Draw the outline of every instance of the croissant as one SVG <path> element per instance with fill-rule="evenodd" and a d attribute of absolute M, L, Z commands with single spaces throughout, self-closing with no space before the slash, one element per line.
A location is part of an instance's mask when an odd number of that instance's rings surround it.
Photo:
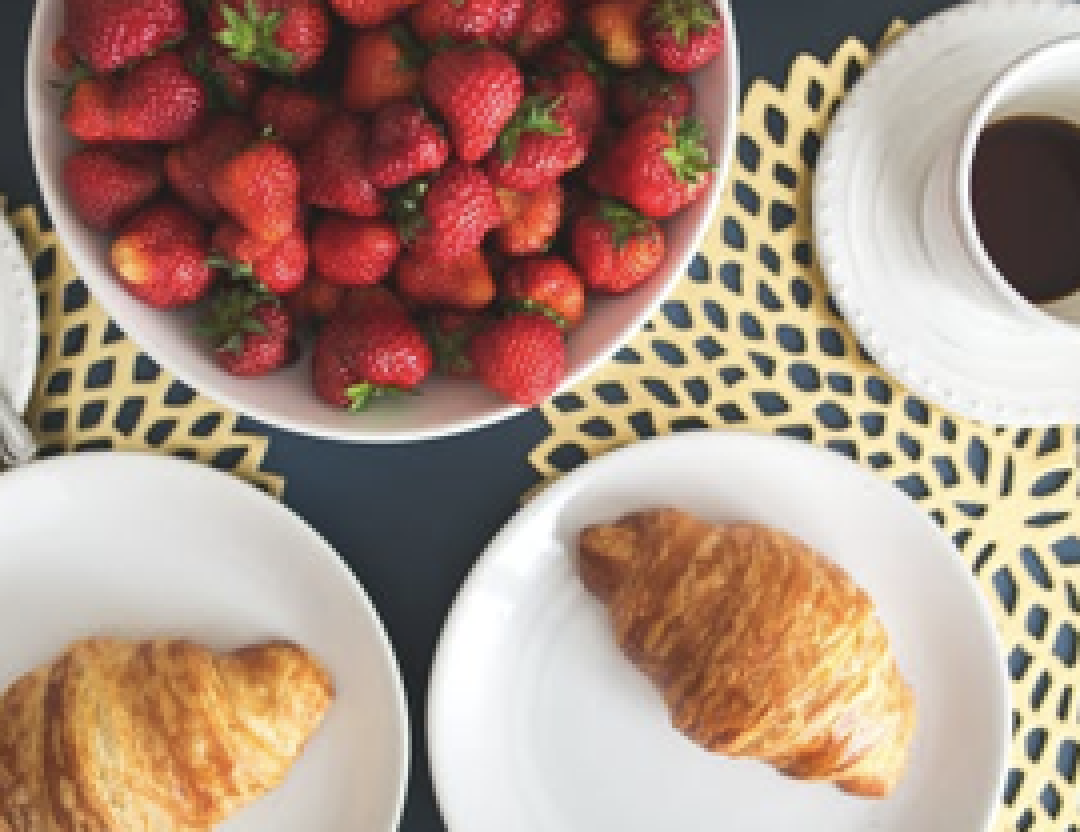
<path fill-rule="evenodd" d="M 182 641 L 129 642 L 95 638 L 75 644 L 51 664 L 22 676 L 0 699 L 0 832 L 206 832 L 238 809 L 280 784 L 328 708 L 333 695 L 329 676 L 307 652 L 291 644 L 271 643 L 218 656 L 206 648 Z"/>
<path fill-rule="evenodd" d="M 903 776 L 915 723 L 914 695 L 897 670 L 884 628 L 875 616 L 872 601 L 843 570 L 787 534 L 755 525 L 713 526 L 676 509 L 659 509 L 629 515 L 617 523 L 585 529 L 580 540 L 580 574 L 587 589 L 608 604 L 618 644 L 631 661 L 662 691 L 676 728 L 705 749 L 731 756 L 760 759 L 794 778 L 831 782 L 848 793 L 869 797 L 886 797 Z"/>

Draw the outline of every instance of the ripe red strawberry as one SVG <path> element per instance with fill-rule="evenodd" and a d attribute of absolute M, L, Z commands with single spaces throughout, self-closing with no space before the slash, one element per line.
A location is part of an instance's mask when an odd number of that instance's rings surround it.
<path fill-rule="evenodd" d="M 217 221 L 224 213 L 210 192 L 210 178 L 213 170 L 256 139 L 256 131 L 247 121 L 238 115 L 227 114 L 219 116 L 208 124 L 199 135 L 185 143 L 172 147 L 166 155 L 165 164 L 165 173 L 172 188 L 197 215 L 208 221 Z"/>
<path fill-rule="evenodd" d="M 330 0 L 330 4 L 338 14 L 342 16 L 348 23 L 358 27 L 373 27 L 384 23 L 390 20 L 404 9 L 416 4 L 420 0 Z"/>
<path fill-rule="evenodd" d="M 510 57 L 497 49 L 481 47 L 451 49 L 437 54 L 426 66 L 423 79 L 423 87 L 428 100 L 447 121 L 455 151 L 464 162 L 476 162 L 486 156 L 497 140 L 501 131 L 513 117 L 522 99 L 524 84 L 521 74 Z"/>
<path fill-rule="evenodd" d="M 325 124 L 301 155 L 301 197 L 304 202 L 359 217 L 375 217 L 384 210 L 383 200 L 371 180 L 367 167 L 370 140 L 368 127 L 358 119 L 342 111 Z"/>
<path fill-rule="evenodd" d="M 297 164 L 291 153 L 277 140 L 263 139 L 236 154 L 213 170 L 210 182 L 212 195 L 226 213 L 253 234 L 269 242 L 277 242 L 287 236 L 297 225 L 299 174 Z"/>
<path fill-rule="evenodd" d="M 504 217 L 504 223 L 497 231 L 500 247 L 505 254 L 514 255 L 538 254 L 546 251 L 557 233 L 563 216 L 564 194 L 561 186 L 556 182 L 544 188 L 526 193 L 499 188 L 498 194 Z"/>
<path fill-rule="evenodd" d="M 65 7 L 66 40 L 80 59 L 95 72 L 104 73 L 118 69 L 134 61 L 148 56 L 186 35 L 189 27 L 189 18 L 184 0 L 67 0 Z"/>
<path fill-rule="evenodd" d="M 494 299 L 496 292 L 495 282 L 484 253 L 478 249 L 467 253 L 451 263 L 438 263 L 423 252 L 410 252 L 399 261 L 396 272 L 397 286 L 402 297 L 411 303 L 422 306 L 442 306 L 465 310 L 478 310 L 487 307 Z"/>
<path fill-rule="evenodd" d="M 551 256 L 529 258 L 514 263 L 506 274 L 503 285 L 505 296 L 511 308 L 523 312 L 539 313 L 549 316 L 564 330 L 574 329 L 584 317 L 586 301 L 584 285 L 580 276 L 562 258 Z"/>
<path fill-rule="evenodd" d="M 566 369 L 566 350 L 561 331 L 555 322 L 543 315 L 531 314 L 517 314 L 494 323 L 492 327 L 475 335 L 469 345 L 469 357 L 480 379 L 490 388 L 517 405 L 527 407 L 539 405 L 556 390 L 564 378 Z"/>
<path fill-rule="evenodd" d="M 603 156 L 589 172 L 589 184 L 596 191 L 619 198 L 647 216 L 658 219 L 669 217 L 697 198 L 710 184 L 713 174 L 703 125 L 694 118 L 675 119 L 659 114 L 648 114 L 630 125 L 607 154 Z"/>
<path fill-rule="evenodd" d="M 224 292 L 215 298 L 200 322 L 198 333 L 212 342 L 216 363 L 227 372 L 238 377 L 253 378 L 264 376 L 284 366 L 294 353 L 293 337 L 294 325 L 289 312 L 277 301 L 241 287 Z"/>
<path fill-rule="evenodd" d="M 254 64 L 275 74 L 300 74 L 314 67 L 325 51 L 330 39 L 330 18 L 322 0 L 213 0 L 210 10 L 209 22 L 214 38 L 230 51 L 231 58 L 243 64 Z"/>
<path fill-rule="evenodd" d="M 345 286 L 369 286 L 378 283 L 391 271 L 400 251 L 400 240 L 394 228 L 382 222 L 328 214 L 316 227 L 312 240 L 312 252 L 317 273 L 325 280 Z"/>
<path fill-rule="evenodd" d="M 270 128 L 275 136 L 291 148 L 299 148 L 310 142 L 330 115 L 331 106 L 329 101 L 314 93 L 280 85 L 272 85 L 262 92 L 256 103 L 254 114 L 255 122 L 259 127 Z"/>
<path fill-rule="evenodd" d="M 259 73 L 256 67 L 242 65 L 231 59 L 226 50 L 204 33 L 188 38 L 182 49 L 189 69 L 203 81 L 211 109 L 244 112 L 250 109 L 258 92 L 259 84 Z"/>
<path fill-rule="evenodd" d="M 495 26 L 489 36 L 490 41 L 501 46 L 505 46 L 511 43 L 520 33 L 526 14 L 527 0 L 501 0 Z"/>
<path fill-rule="evenodd" d="M 362 411 L 379 397 L 388 393 L 413 390 L 431 373 L 434 361 L 431 349 L 424 336 L 405 311 L 391 296 L 380 293 L 360 297 L 341 307 L 319 335 L 313 355 L 313 373 L 315 392 L 325 402 L 336 407 Z"/>
<path fill-rule="evenodd" d="M 304 282 L 297 290 L 286 295 L 283 300 L 298 326 L 324 322 L 334 315 L 349 290 L 342 286 L 315 277 Z"/>
<path fill-rule="evenodd" d="M 531 95 L 526 98 L 510 123 L 500 136 L 497 153 L 490 158 L 487 168 L 489 176 L 498 186 L 523 191 L 533 191 L 550 185 L 563 175 L 584 162 L 588 149 L 586 136 L 579 132 L 574 117 L 565 98 L 553 98 L 542 95 Z"/>
<path fill-rule="evenodd" d="M 161 159 L 159 154 L 143 146 L 87 146 L 69 156 L 64 165 L 64 181 L 75 212 L 85 223 L 98 230 L 111 231 L 129 218 L 159 189 L 163 182 Z"/>
<path fill-rule="evenodd" d="M 435 172 L 445 164 L 449 156 L 449 143 L 439 128 L 433 123 L 424 109 L 405 99 L 386 103 L 375 115 L 370 149 L 367 164 L 371 180 L 377 187 L 385 189 L 397 187 L 419 176 Z"/>
<path fill-rule="evenodd" d="M 462 41 L 471 41 L 490 38 L 498 25 L 501 8 L 501 0 L 423 0 L 410 12 L 410 22 L 413 29 L 421 39 L 431 42 L 447 39 Z"/>
<path fill-rule="evenodd" d="M 663 262 L 667 250 L 664 232 L 655 221 L 646 218 L 621 203 L 607 200 L 597 202 L 592 209 L 576 219 L 572 228 L 571 245 L 574 259 L 587 286 L 593 290 L 608 293 L 622 293 L 635 288 L 653 275 Z"/>
<path fill-rule="evenodd" d="M 226 222 L 215 231 L 211 244 L 218 256 L 211 259 L 211 264 L 217 268 L 227 269 L 234 277 L 247 281 L 256 281 L 274 295 L 283 295 L 295 291 L 303 285 L 307 278 L 310 256 L 307 240 L 302 229 L 298 228 L 277 243 L 269 243 L 252 235 L 236 223 Z"/>
<path fill-rule="evenodd" d="M 114 272 L 132 294 L 149 305 L 161 308 L 181 306 L 195 302 L 208 290 L 213 278 L 213 271 L 207 262 L 209 254 L 202 225 L 196 217 L 178 203 L 161 200 L 139 212 L 122 227 L 111 248 L 110 257 Z"/>
<path fill-rule="evenodd" d="M 646 61 L 646 48 L 642 23 L 643 11 L 650 0 L 603 0 L 586 7 L 583 11 L 584 22 L 593 39 L 598 43 L 605 59 L 619 68 L 630 69 L 641 66 Z"/>
<path fill-rule="evenodd" d="M 688 81 L 683 77 L 650 69 L 646 69 L 618 77 L 613 87 L 613 101 L 617 116 L 626 123 L 634 121 L 647 113 L 654 112 L 677 119 L 690 115 L 693 109 L 693 91 Z"/>
<path fill-rule="evenodd" d="M 649 55 L 660 68 L 677 73 L 690 73 L 706 65 L 725 49 L 725 29 L 712 0 L 652 0 L 645 14 L 645 39 Z"/>
<path fill-rule="evenodd" d="M 358 32 L 351 45 L 345 77 L 343 96 L 345 107 L 355 112 L 371 112 L 390 100 L 411 96 L 418 88 L 421 80 L 421 70 L 426 59 L 426 53 L 403 25 L 389 25 L 375 30 Z"/>
<path fill-rule="evenodd" d="M 532 55 L 545 46 L 564 37 L 570 28 L 572 18 L 570 4 L 565 0 L 532 0 L 525 5 L 527 9 L 516 39 L 516 50 L 520 55 L 527 56 Z"/>
<path fill-rule="evenodd" d="M 478 169 L 458 162 L 443 169 L 428 187 L 421 181 L 408 185 L 398 194 L 395 207 L 403 239 L 413 244 L 414 249 L 427 251 L 437 262 L 449 263 L 480 247 L 486 235 L 503 222 L 502 212 L 495 189 L 484 173 Z"/>
<path fill-rule="evenodd" d="M 85 78 L 75 84 L 64 122 L 72 135 L 85 142 L 130 141 L 182 142 L 198 131 L 207 109 L 207 96 L 201 81 L 188 70 L 182 57 L 174 52 L 165 52 L 144 61 L 126 75 Z"/>

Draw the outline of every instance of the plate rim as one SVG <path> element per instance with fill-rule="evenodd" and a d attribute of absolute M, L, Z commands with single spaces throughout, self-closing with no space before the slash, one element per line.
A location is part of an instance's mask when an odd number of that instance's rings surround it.
<path fill-rule="evenodd" d="M 8 313 L 0 314 L 4 321 L 13 320 L 19 323 L 15 328 L 22 334 L 15 339 L 22 342 L 16 345 L 21 351 L 21 356 L 15 357 L 16 377 L 10 380 L 11 388 L 8 392 L 13 398 L 12 404 L 18 413 L 23 413 L 27 409 L 33 390 L 39 345 L 41 325 L 37 301 L 37 289 L 30 264 L 13 225 L 5 214 L 0 219 L 0 269 L 9 274 L 0 280 L 10 280 L 14 285 L 13 291 L 16 298 L 23 300 L 22 305 Z"/>
<path fill-rule="evenodd" d="M 194 483 L 214 481 L 215 494 L 229 493 L 228 500 L 246 500 L 277 517 L 280 522 L 292 524 L 311 541 L 311 547 L 295 556 L 301 559 L 317 558 L 339 573 L 370 620 L 389 670 L 393 695 L 392 706 L 400 727 L 398 738 L 401 748 L 401 768 L 396 774 L 397 784 L 392 800 L 391 825 L 385 832 L 393 832 L 400 827 L 412 772 L 412 730 L 407 694 L 399 661 L 384 622 L 366 590 L 333 546 L 303 518 L 285 505 L 244 480 L 201 463 L 164 455 L 119 451 L 91 451 L 48 458 L 0 474 L 0 508 L 10 494 L 21 492 L 23 481 L 35 477 L 45 477 L 50 483 L 63 476 L 82 476 L 100 474 L 101 468 L 111 466 L 129 476 L 158 476 L 161 480 L 174 481 L 179 477 L 189 477 Z"/>
<path fill-rule="evenodd" d="M 515 513 L 490 541 L 468 573 L 455 596 L 439 636 L 431 668 L 425 710 L 426 748 L 436 802 L 442 819 L 449 832 L 467 832 L 469 825 L 450 810 L 444 791 L 443 767 L 437 750 L 440 718 L 436 715 L 442 699 L 446 698 L 450 665 L 447 656 L 465 617 L 467 606 L 485 572 L 495 567 L 495 554 L 516 531 L 534 521 L 537 516 L 564 502 L 567 494 L 578 490 L 587 479 L 640 454 L 659 453 L 681 445 L 749 443 L 784 448 L 791 452 L 820 460 L 824 465 L 847 471 L 864 486 L 918 519 L 955 556 L 945 560 L 944 568 L 956 572 L 975 600 L 979 613 L 979 623 L 990 635 L 998 656 L 997 671 L 998 690 L 1003 706 L 999 721 L 1003 742 L 999 755 L 996 795 L 1003 795 L 1008 775 L 1011 746 L 1012 699 L 1003 643 L 994 619 L 990 602 L 951 540 L 918 505 L 893 484 L 838 453 L 798 439 L 746 430 L 691 430 L 656 437 L 618 447 L 588 461 L 556 480 Z M 986 808 L 981 831 L 989 830 L 1000 809 L 1000 801 L 995 801 Z"/>

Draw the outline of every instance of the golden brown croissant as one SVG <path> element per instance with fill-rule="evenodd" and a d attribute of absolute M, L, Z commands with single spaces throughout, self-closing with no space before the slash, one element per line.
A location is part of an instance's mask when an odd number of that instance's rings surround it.
<path fill-rule="evenodd" d="M 11 686 L 0 701 L 0 832 L 206 832 L 233 812 L 280 784 L 289 768 L 319 724 L 334 695 L 328 675 L 304 649 L 277 642 L 220 655 L 185 641 L 128 642 L 99 638 L 78 643 L 51 664 L 25 675 Z"/>
<path fill-rule="evenodd" d="M 678 510 L 662 509 L 632 514 L 614 525 L 591 527 L 581 535 L 580 571 L 586 587 L 609 605 L 618 643 L 631 660 L 662 690 L 677 728 L 706 749 L 732 756 L 757 758 L 796 778 L 829 781 L 855 795 L 885 797 L 902 777 L 915 724 L 914 697 L 893 662 L 885 630 L 875 616 L 871 600 L 844 571 L 787 534 L 754 525 L 712 526 Z"/>

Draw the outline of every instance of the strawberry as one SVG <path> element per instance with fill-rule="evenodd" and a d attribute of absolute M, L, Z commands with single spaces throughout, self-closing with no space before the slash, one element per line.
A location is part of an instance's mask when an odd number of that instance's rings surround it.
<path fill-rule="evenodd" d="M 709 63 L 725 49 L 725 29 L 712 0 L 652 0 L 645 15 L 645 38 L 648 54 L 659 67 L 668 71 L 683 74 L 693 72 Z"/>
<path fill-rule="evenodd" d="M 245 112 L 251 108 L 259 89 L 259 74 L 257 68 L 242 65 L 231 59 L 226 51 L 206 34 L 188 39 L 183 47 L 183 53 L 189 69 L 204 83 L 211 109 Z"/>
<path fill-rule="evenodd" d="M 704 127 L 694 118 L 675 119 L 659 114 L 647 114 L 630 125 L 607 154 L 603 156 L 589 172 L 589 184 L 594 190 L 620 199 L 647 216 L 658 219 L 672 216 L 703 193 L 712 180 L 713 166 L 710 162 Z"/>
<path fill-rule="evenodd" d="M 571 10 L 568 0 L 532 0 L 526 4 L 526 12 L 518 33 L 515 44 L 517 53 L 524 56 L 532 55 L 545 46 L 564 37 L 570 28 L 571 20 Z"/>
<path fill-rule="evenodd" d="M 532 90 L 534 94 L 558 98 L 565 107 L 565 111 L 577 126 L 577 132 L 583 136 L 586 144 L 591 143 L 592 138 L 606 119 L 605 94 L 601 84 L 593 74 L 586 70 L 572 69 L 560 72 L 550 77 L 540 77 L 533 83 Z"/>
<path fill-rule="evenodd" d="M 312 252 L 317 273 L 325 280 L 345 286 L 367 286 L 377 284 L 391 271 L 400 251 L 399 237 L 392 227 L 382 222 L 328 214 L 316 227 L 312 240 Z"/>
<path fill-rule="evenodd" d="M 505 220 L 497 232 L 500 248 L 508 255 L 521 255 L 542 253 L 547 250 L 558 230 L 563 215 L 564 193 L 557 181 L 546 187 L 529 193 L 519 192 L 501 188 L 497 191 Z"/>
<path fill-rule="evenodd" d="M 645 35 L 642 24 L 642 17 L 649 0 L 604 0 L 590 5 L 583 10 L 584 23 L 591 36 L 599 45 L 604 58 L 610 63 L 622 69 L 631 69 L 641 66 L 646 60 Z"/>
<path fill-rule="evenodd" d="M 614 294 L 625 292 L 637 287 L 655 273 L 664 260 L 666 248 L 665 234 L 656 222 L 617 202 L 606 200 L 596 202 L 593 208 L 576 219 L 571 230 L 571 245 L 574 259 L 589 289 Z"/>
<path fill-rule="evenodd" d="M 270 128 L 275 136 L 291 148 L 298 148 L 310 142 L 331 113 L 330 103 L 319 95 L 299 89 L 278 85 L 272 85 L 262 92 L 255 105 L 254 118 L 257 125 Z"/>
<path fill-rule="evenodd" d="M 210 29 L 215 39 L 227 49 L 234 60 L 242 64 L 253 64 L 277 74 L 300 74 L 314 67 L 325 51 L 330 39 L 330 19 L 322 0 L 213 0 L 209 18 Z"/>
<path fill-rule="evenodd" d="M 587 151 L 587 140 L 579 130 L 565 98 L 553 98 L 542 95 L 529 95 L 524 101 L 512 120 L 500 136 L 497 153 L 491 157 L 487 166 L 488 175 L 498 186 L 523 191 L 532 191 L 550 185 L 563 175 L 584 162 Z"/>
<path fill-rule="evenodd" d="M 66 41 L 80 60 L 96 73 L 104 73 L 113 71 L 152 54 L 185 36 L 189 27 L 189 18 L 184 0 L 67 0 L 65 7 Z"/>
<path fill-rule="evenodd" d="M 152 204 L 138 213 L 121 228 L 111 247 L 110 257 L 114 272 L 133 295 L 149 305 L 161 308 L 181 306 L 195 302 L 208 290 L 213 278 L 213 270 L 208 264 L 208 252 L 203 227 L 197 218 L 179 203 L 162 201 Z"/>
<path fill-rule="evenodd" d="M 256 282 L 274 295 L 283 295 L 294 291 L 304 284 L 308 274 L 310 255 L 307 241 L 302 229 L 297 229 L 277 243 L 269 243 L 252 235 L 236 223 L 226 222 L 215 231 L 212 240 L 212 247 L 219 254 L 210 261 L 214 267 L 228 270 L 234 277 L 247 282 Z"/>
<path fill-rule="evenodd" d="M 447 121 L 454 148 L 464 162 L 478 162 L 491 150 L 503 129 L 513 117 L 522 99 L 524 84 L 521 74 L 511 58 L 502 51 L 487 47 L 450 49 L 439 53 L 426 66 L 423 78 L 423 89 L 430 103 Z"/>
<path fill-rule="evenodd" d="M 380 25 L 390 20 L 403 10 L 417 3 L 421 0 L 330 0 L 330 4 L 338 14 L 342 16 L 351 25 L 359 27 L 371 27 Z"/>
<path fill-rule="evenodd" d="M 490 38 L 498 26 L 502 0 L 422 0 L 410 13 L 410 22 L 413 29 L 420 38 L 430 43 L 446 39 L 461 41 L 472 41 Z"/>
<path fill-rule="evenodd" d="M 504 47 L 509 44 L 519 35 L 527 13 L 527 0 L 501 0 L 495 26 L 489 35 L 491 42 Z"/>
<path fill-rule="evenodd" d="M 297 225 L 299 174 L 297 164 L 291 153 L 277 140 L 263 139 L 236 154 L 213 170 L 210 181 L 211 193 L 227 214 L 253 234 L 269 242 L 277 242 L 287 236 Z"/>
<path fill-rule="evenodd" d="M 285 296 L 283 300 L 298 326 L 326 321 L 334 315 L 349 290 L 342 286 L 317 278 L 313 278 L 306 281 L 296 290 Z"/>
<path fill-rule="evenodd" d="M 77 151 L 66 160 L 63 173 L 68 195 L 76 213 L 85 223 L 98 230 L 111 231 L 132 216 L 163 184 L 160 154 L 142 146 L 89 146 Z"/>
<path fill-rule="evenodd" d="M 677 119 L 690 115 L 693 109 L 693 91 L 688 81 L 680 76 L 650 69 L 645 69 L 619 77 L 613 87 L 613 98 L 614 108 L 618 117 L 627 123 L 634 121 L 647 113 L 654 112 Z"/>
<path fill-rule="evenodd" d="M 293 355 L 293 321 L 288 311 L 275 300 L 246 289 L 230 289 L 215 298 L 200 322 L 198 334 L 212 341 L 215 361 L 224 370 L 234 376 L 249 378 L 262 377 L 284 366 Z"/>
<path fill-rule="evenodd" d="M 555 391 L 564 378 L 567 363 L 566 350 L 561 331 L 556 323 L 544 315 L 519 313 L 499 321 L 473 337 L 469 346 L 468 355 L 480 379 L 490 388 L 517 405 L 527 407 L 539 405 Z"/>
<path fill-rule="evenodd" d="M 392 99 L 410 96 L 419 88 L 422 68 L 426 59 L 426 52 L 415 40 L 404 26 L 392 25 L 369 31 L 357 32 L 351 46 L 346 70 L 343 97 L 346 108 L 356 112 L 371 112 Z"/>
<path fill-rule="evenodd" d="M 398 187 L 419 176 L 435 172 L 445 164 L 449 155 L 449 143 L 438 127 L 432 122 L 424 109 L 406 100 L 398 100 L 385 104 L 375 115 L 370 149 L 367 161 L 369 176 L 377 187 L 386 189 Z"/>
<path fill-rule="evenodd" d="M 359 411 L 368 407 L 377 398 L 389 393 L 412 391 L 430 374 L 434 361 L 431 349 L 424 336 L 405 311 L 389 294 L 362 295 L 341 307 L 319 335 L 313 355 L 313 377 L 316 394 L 331 406 Z"/>
<path fill-rule="evenodd" d="M 397 286 L 402 297 L 414 304 L 422 306 L 442 306 L 465 310 L 477 310 L 485 308 L 493 301 L 496 291 L 494 279 L 484 253 L 478 248 L 449 263 L 439 263 L 423 252 L 411 252 L 400 260 L 396 272 Z"/>
<path fill-rule="evenodd" d="M 163 52 L 136 66 L 130 73 L 120 76 L 91 77 L 75 82 L 69 107 L 64 117 L 66 125 L 74 137 L 87 142 L 131 141 L 181 142 L 193 135 L 199 128 L 208 106 L 207 94 L 200 80 L 188 70 L 181 56 L 173 52 Z"/>
<path fill-rule="evenodd" d="M 210 177 L 214 169 L 252 142 L 256 136 L 254 128 L 242 117 L 232 114 L 219 116 L 208 124 L 199 135 L 187 142 L 171 148 L 165 157 L 165 174 L 172 188 L 198 216 L 207 221 L 216 221 L 224 214 L 210 192 Z"/>
<path fill-rule="evenodd" d="M 443 169 L 429 186 L 420 179 L 400 189 L 394 199 L 394 210 L 402 238 L 416 248 L 426 250 L 436 262 L 451 263 L 463 255 L 480 247 L 485 236 L 502 222 L 502 212 L 495 189 L 484 173 L 476 168 L 457 162 Z"/>
<path fill-rule="evenodd" d="M 545 256 L 525 259 L 514 263 L 505 276 L 503 284 L 505 296 L 511 308 L 517 311 L 545 314 L 565 330 L 573 329 L 581 322 L 585 313 L 585 289 L 582 278 L 560 257 Z"/>
<path fill-rule="evenodd" d="M 368 127 L 354 116 L 341 112 L 325 124 L 301 155 L 301 197 L 304 202 L 359 217 L 375 217 L 383 211 L 383 201 L 371 180 L 367 167 L 370 140 Z"/>
<path fill-rule="evenodd" d="M 482 313 L 474 311 L 464 311 L 453 309 L 443 309 L 433 312 L 428 325 L 428 334 L 438 370 L 449 377 L 463 379 L 476 377 L 472 363 L 468 357 L 468 347 L 473 336 L 488 323 Z"/>

